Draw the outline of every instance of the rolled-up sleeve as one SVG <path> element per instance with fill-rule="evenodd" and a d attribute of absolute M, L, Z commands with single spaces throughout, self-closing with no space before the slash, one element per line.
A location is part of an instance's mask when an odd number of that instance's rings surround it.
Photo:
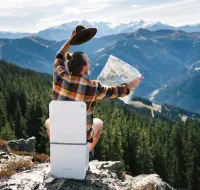
<path fill-rule="evenodd" d="M 56 57 L 54 63 L 54 75 L 59 77 L 62 78 L 67 78 L 69 74 L 67 70 L 66 69 L 65 65 L 64 64 L 65 60 L 66 60 L 63 54 L 64 53 L 58 52 L 57 51 Z"/>
<path fill-rule="evenodd" d="M 127 96 L 130 92 L 131 91 L 127 88 L 127 84 L 125 83 L 124 83 L 120 85 L 114 86 L 105 86 L 98 82 L 97 83 L 97 88 L 95 98 L 97 100 L 99 100 L 113 98 L 122 97 Z"/>

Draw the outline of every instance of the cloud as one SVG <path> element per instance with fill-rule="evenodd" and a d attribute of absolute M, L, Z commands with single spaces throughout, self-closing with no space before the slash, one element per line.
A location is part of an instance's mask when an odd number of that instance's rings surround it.
<path fill-rule="evenodd" d="M 137 8 L 141 5 L 132 5 L 132 8 Z"/>
<path fill-rule="evenodd" d="M 151 11 L 163 9 L 173 7 L 180 6 L 186 4 L 188 4 L 192 2 L 197 2 L 197 0 L 180 0 L 182 1 L 178 1 L 174 3 L 170 3 L 157 5 L 145 7 L 146 8 L 142 8 L 139 10 L 144 12 L 147 11 Z"/>
<path fill-rule="evenodd" d="M 127 22 L 141 19 L 145 20 L 167 22 L 165 23 L 174 24 L 196 22 L 200 15 L 199 9 L 200 9 L 200 0 L 169 0 L 165 1 L 161 0 L 90 0 L 44 0 L 40 1 L 34 0 L 1 0 L 0 7 L 0 30 L 30 32 L 36 32 L 43 29 L 72 21 L 78 21 L 82 20 L 111 22 L 115 24 L 119 22 Z"/>
<path fill-rule="evenodd" d="M 87 0 L 83 1 L 75 0 L 72 3 L 72 1 L 65 6 L 62 7 L 62 10 L 59 11 L 59 14 L 54 15 L 50 14 L 46 15 L 46 17 L 42 18 L 38 24 L 37 26 L 43 26 L 48 27 L 57 25 L 68 22 L 71 20 L 80 20 L 93 20 L 93 19 L 97 21 L 97 20 L 99 16 L 98 15 L 104 13 L 102 12 L 107 11 L 117 3 L 124 1 L 125 0 L 115 0 L 115 3 L 113 3 L 113 0 Z"/>
<path fill-rule="evenodd" d="M 68 6 L 64 9 L 64 12 L 76 15 L 79 14 L 79 15 L 84 13 L 95 12 L 99 11 L 108 7 L 112 5 L 111 1 L 107 0 L 97 0 L 99 1 L 93 0 L 87 0 L 80 2 L 75 6 L 74 5 Z"/>
<path fill-rule="evenodd" d="M 178 26 L 188 24 L 194 24 L 199 22 L 199 20 L 195 19 L 200 17 L 200 11 L 199 13 L 200 5 L 200 1 L 198 0 L 183 0 L 171 1 L 169 0 L 167 3 L 162 1 L 156 3 L 152 1 L 147 2 L 142 4 L 139 8 L 135 9 L 132 8 L 132 11 L 130 11 L 123 15 L 123 18 L 127 19 L 129 18 L 142 19 L 148 21 L 154 21 L 154 22 L 158 21 L 175 26 Z"/>
<path fill-rule="evenodd" d="M 62 3 L 67 3 L 71 1 L 69 0 L 44 0 L 40 1 L 32 0 L 1 0 L 1 3 L 0 8 L 3 7 L 7 9 L 17 8 L 34 7 L 36 8 L 41 7 L 46 7 L 52 5 L 54 5 Z"/>

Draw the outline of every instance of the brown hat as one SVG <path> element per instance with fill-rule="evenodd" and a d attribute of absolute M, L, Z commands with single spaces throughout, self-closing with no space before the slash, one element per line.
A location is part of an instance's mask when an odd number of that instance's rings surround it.
<path fill-rule="evenodd" d="M 78 25 L 75 29 L 75 34 L 71 40 L 70 39 L 70 44 L 73 45 L 79 45 L 84 43 L 88 41 L 93 38 L 96 34 L 97 33 L 97 29 L 95 28 L 85 28 L 84 26 L 80 25 Z"/>

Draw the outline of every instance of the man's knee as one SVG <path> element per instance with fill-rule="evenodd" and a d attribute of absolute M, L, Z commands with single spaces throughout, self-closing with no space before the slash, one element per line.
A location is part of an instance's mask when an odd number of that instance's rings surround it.
<path fill-rule="evenodd" d="M 49 129 L 50 123 L 50 119 L 47 119 L 45 122 L 45 126 L 48 130 Z"/>
<path fill-rule="evenodd" d="M 100 127 L 103 127 L 103 121 L 102 120 L 98 118 L 94 118 L 94 124 Z"/>
<path fill-rule="evenodd" d="M 98 118 L 94 118 L 94 120 L 93 120 L 95 127 L 99 130 L 97 131 L 101 130 L 102 132 L 103 128 L 103 121 L 102 120 Z"/>

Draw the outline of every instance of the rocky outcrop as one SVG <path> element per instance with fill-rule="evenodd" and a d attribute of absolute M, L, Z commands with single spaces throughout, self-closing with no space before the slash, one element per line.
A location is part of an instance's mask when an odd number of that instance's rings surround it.
<path fill-rule="evenodd" d="M 167 183 L 163 182 L 161 178 L 157 174 L 145 175 L 141 175 L 134 177 L 127 175 L 123 172 L 123 164 L 119 161 L 100 161 L 96 160 L 90 161 L 88 170 L 86 175 L 85 180 L 59 179 L 55 178 L 51 175 L 49 159 L 45 158 L 45 155 L 40 155 L 40 157 L 36 154 L 34 154 L 35 150 L 35 142 L 36 144 L 35 136 L 26 140 L 22 139 L 9 141 L 1 141 L 0 152 L 0 189 L 3 190 L 71 190 L 168 190 L 173 189 Z M 29 152 L 23 155 L 17 153 L 20 155 L 16 155 L 17 152 L 11 152 L 10 149 L 15 150 L 19 150 Z M 38 160 L 42 160 L 49 163 L 39 163 Z"/>
<path fill-rule="evenodd" d="M 35 152 L 36 138 L 34 137 L 30 137 L 32 138 L 24 139 L 14 140 L 8 141 L 8 145 L 10 148 L 10 149 L 19 151 L 23 151 L 31 153 Z"/>
<path fill-rule="evenodd" d="M 117 161 L 109 161 L 101 162 L 97 160 L 94 160 L 89 163 L 89 169 L 86 176 L 85 180 L 59 179 L 54 178 L 50 173 L 50 163 L 38 164 L 31 169 L 16 174 L 5 180 L 0 182 L 0 189 L 3 190 L 65 190 L 167 190 L 173 189 L 169 185 L 162 181 L 160 177 L 156 174 L 146 175 L 142 175 L 135 177 L 130 176 L 125 174 L 122 170 L 123 166 L 121 162 Z M 11 155 L 8 157 L 14 157 L 19 159 L 20 156 Z M 5 158 L 1 158 L 4 159 L 4 165 L 5 163 Z M 25 157 L 30 159 L 32 157 Z M 5 157 L 5 155 L 2 156 Z"/>

